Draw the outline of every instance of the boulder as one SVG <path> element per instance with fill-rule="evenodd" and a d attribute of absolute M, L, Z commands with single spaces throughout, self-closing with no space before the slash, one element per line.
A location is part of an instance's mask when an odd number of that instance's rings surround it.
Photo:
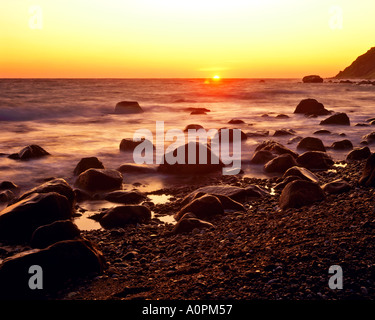
<path fill-rule="evenodd" d="M 277 129 L 273 135 L 275 137 L 282 136 L 293 135 L 295 134 L 294 130 L 288 129 L 279 129 L 278 131 Z"/>
<path fill-rule="evenodd" d="M 184 206 L 194 200 L 208 194 L 217 197 L 220 201 L 223 207 L 223 209 L 229 210 L 246 211 L 246 208 L 240 203 L 232 199 L 227 196 L 221 194 L 217 194 L 201 192 L 192 192 L 192 193 L 188 195 L 181 201 L 181 205 Z"/>
<path fill-rule="evenodd" d="M 210 218 L 217 215 L 223 214 L 224 210 L 222 204 L 218 198 L 212 195 L 205 195 L 198 198 L 189 203 L 182 208 L 179 212 L 175 214 L 174 218 L 178 221 L 182 218 L 184 214 L 190 212 L 196 215 L 198 219 L 203 219 Z"/>
<path fill-rule="evenodd" d="M 87 158 L 82 158 L 76 166 L 74 170 L 74 175 L 76 175 L 76 176 L 87 170 L 92 168 L 99 169 L 104 169 L 104 166 L 100 160 L 96 157 L 85 157 Z"/>
<path fill-rule="evenodd" d="M 137 204 L 143 201 L 147 198 L 145 195 L 138 191 L 125 191 L 119 190 L 121 191 L 114 191 L 106 194 L 104 197 L 105 200 L 116 203 L 129 204 Z"/>
<path fill-rule="evenodd" d="M 278 114 L 276 117 L 276 118 L 281 119 L 285 119 L 289 118 L 289 116 L 285 114 Z"/>
<path fill-rule="evenodd" d="M 297 180 L 304 180 L 301 177 L 297 176 L 286 176 L 283 181 L 274 186 L 274 190 L 283 190 L 286 185 L 291 182 Z"/>
<path fill-rule="evenodd" d="M 17 160 L 24 160 L 35 159 L 50 155 L 50 153 L 49 153 L 41 147 L 37 145 L 29 145 L 24 148 L 17 153 L 9 155 L 9 158 Z"/>
<path fill-rule="evenodd" d="M 198 124 L 190 124 L 186 126 L 184 130 L 184 132 L 188 132 L 188 130 L 197 130 L 204 129 L 204 127 Z"/>
<path fill-rule="evenodd" d="M 234 137 L 236 136 L 237 137 L 236 131 L 239 132 L 240 141 L 247 140 L 247 135 L 240 129 L 236 129 L 230 128 L 232 129 L 224 128 L 220 128 L 216 134 L 215 134 L 214 138 L 218 138 L 218 140 L 220 143 L 223 137 L 228 138 L 228 142 L 231 143 L 235 142 L 234 141 Z"/>
<path fill-rule="evenodd" d="M 206 108 L 202 108 L 188 107 L 189 108 L 185 108 L 185 110 L 192 113 L 193 111 L 194 113 L 195 114 L 207 114 L 205 113 L 210 112 L 210 110 Z"/>
<path fill-rule="evenodd" d="M 7 207 L 0 212 L 0 239 L 13 241 L 18 243 L 29 241 L 33 232 L 39 227 L 53 222 L 59 220 L 66 220 L 72 218 L 72 212 L 70 204 L 66 197 L 54 192 L 48 193 L 34 193 L 10 206 Z"/>
<path fill-rule="evenodd" d="M 337 113 L 320 122 L 320 125 L 346 125 L 350 126 L 350 120 L 346 113 Z"/>
<path fill-rule="evenodd" d="M 115 113 L 118 114 L 132 114 L 141 113 L 145 112 L 143 110 L 138 103 L 139 102 L 133 101 L 122 101 L 118 103 L 117 103 L 115 107 Z"/>
<path fill-rule="evenodd" d="M 287 144 L 292 144 L 300 142 L 303 138 L 304 137 L 298 136 L 294 137 L 293 137 L 288 140 Z"/>
<path fill-rule="evenodd" d="M 5 202 L 9 202 L 17 197 L 16 196 L 11 190 L 3 190 L 5 191 L 0 191 L 0 203 Z"/>
<path fill-rule="evenodd" d="M 304 180 L 317 183 L 319 182 L 319 178 L 317 176 L 307 169 L 302 167 L 294 166 L 286 171 L 283 177 L 284 179 L 290 176 L 296 176 Z"/>
<path fill-rule="evenodd" d="M 319 139 L 314 137 L 305 137 L 299 142 L 297 146 L 297 150 L 319 151 L 325 152 L 326 150 L 322 141 L 322 140 Z"/>
<path fill-rule="evenodd" d="M 10 181 L 2 181 L 0 184 L 0 190 L 14 190 L 20 188 L 17 185 Z"/>
<path fill-rule="evenodd" d="M 302 81 L 304 82 L 302 83 L 323 83 L 324 80 L 318 75 L 310 75 L 303 77 Z"/>
<path fill-rule="evenodd" d="M 279 203 L 280 208 L 284 209 L 291 208 L 299 208 L 303 206 L 309 205 L 315 202 L 324 200 L 325 196 L 324 192 L 318 184 L 309 181 L 303 180 L 296 180 L 287 184 L 284 188 L 280 196 Z"/>
<path fill-rule="evenodd" d="M 119 147 L 120 151 L 129 151 L 133 152 L 136 147 L 142 143 L 148 144 L 153 146 L 152 147 L 154 148 L 153 143 L 150 141 L 142 137 L 140 141 L 133 141 L 135 140 L 128 138 L 126 138 L 121 140 L 120 145 Z"/>
<path fill-rule="evenodd" d="M 202 144 L 194 142 L 190 142 L 182 146 L 178 147 L 172 151 L 166 153 L 163 159 L 163 163 L 159 165 L 158 170 L 160 172 L 171 174 L 191 175 L 204 174 L 215 172 L 220 170 L 225 166 L 218 157 L 217 155 L 212 152 L 211 148 Z M 206 159 L 205 163 L 200 163 L 200 154 L 206 155 L 205 159 Z M 196 163 L 189 163 L 189 159 L 191 162 L 191 157 Z M 176 158 L 181 154 L 181 159 Z"/>
<path fill-rule="evenodd" d="M 362 140 L 366 141 L 369 144 L 375 143 L 375 132 L 372 132 L 362 137 Z"/>
<path fill-rule="evenodd" d="M 330 135 L 331 133 L 331 131 L 323 129 L 321 129 L 316 131 L 312 134 L 321 135 Z"/>
<path fill-rule="evenodd" d="M 344 140 L 334 142 L 331 146 L 332 149 L 337 150 L 349 150 L 353 149 L 353 145 L 351 141 L 346 139 Z"/>
<path fill-rule="evenodd" d="M 346 161 L 364 160 L 368 158 L 371 154 L 371 153 L 370 149 L 366 146 L 361 148 L 356 148 L 350 152 L 349 153 L 346 157 Z"/>
<path fill-rule="evenodd" d="M 322 186 L 322 188 L 325 193 L 332 194 L 338 194 L 349 191 L 351 188 L 350 184 L 346 181 L 342 179 L 338 179 L 331 182 L 327 183 Z"/>
<path fill-rule="evenodd" d="M 0 266 L 0 299 L 45 299 L 48 295 L 64 288 L 68 282 L 76 281 L 79 279 L 101 273 L 106 266 L 102 253 L 98 250 L 87 240 L 68 240 L 58 242 L 44 249 L 35 249 L 20 253 L 4 259 Z M 35 271 L 29 272 L 31 266 L 39 266 L 43 272 L 42 279 L 43 289 L 30 290 L 29 283 Z"/>
<path fill-rule="evenodd" d="M 193 231 L 194 229 L 198 229 L 215 228 L 214 225 L 206 221 L 201 220 L 197 218 L 192 214 L 190 213 L 186 213 L 177 223 L 172 230 L 172 233 L 176 234 L 189 233 Z"/>
<path fill-rule="evenodd" d="M 118 171 L 122 173 L 156 173 L 156 169 L 145 164 L 138 164 L 132 163 L 128 163 L 120 166 L 117 170 Z"/>
<path fill-rule="evenodd" d="M 330 114 L 330 111 L 326 110 L 323 104 L 314 99 L 303 99 L 297 106 L 294 112 L 294 113 L 298 114 L 315 115 L 326 115 Z"/>
<path fill-rule="evenodd" d="M 76 186 L 85 190 L 90 191 L 107 191 L 111 190 L 122 189 L 123 177 L 121 173 L 116 170 L 108 169 L 89 169 L 79 175 L 76 181 Z"/>
<path fill-rule="evenodd" d="M 264 164 L 268 162 L 276 157 L 277 156 L 270 151 L 266 150 L 261 150 L 255 152 L 250 162 L 254 164 Z"/>
<path fill-rule="evenodd" d="M 151 212 L 149 208 L 145 206 L 139 205 L 123 205 L 125 206 L 120 206 L 109 209 L 105 211 L 103 215 L 100 219 L 99 222 L 101 226 L 107 229 L 118 228 L 124 227 L 130 224 L 137 224 L 146 223 L 150 221 L 151 217 Z"/>
<path fill-rule="evenodd" d="M 370 187 L 375 187 L 375 153 L 372 153 L 368 158 L 366 162 L 365 166 L 362 172 L 362 175 L 359 181 L 359 184 L 363 186 Z"/>
<path fill-rule="evenodd" d="M 237 119 L 232 119 L 227 123 L 230 124 L 244 124 L 245 122 L 243 120 Z"/>
<path fill-rule="evenodd" d="M 271 152 L 277 155 L 288 154 L 292 155 L 295 158 L 299 157 L 298 156 L 298 154 L 290 149 L 284 146 L 278 142 L 272 140 L 268 140 L 261 143 L 261 144 L 256 147 L 255 151 L 266 150 Z"/>
<path fill-rule="evenodd" d="M 269 135 L 269 131 L 267 130 L 257 130 L 259 131 L 249 132 L 246 133 L 247 137 L 267 137 Z"/>
<path fill-rule="evenodd" d="M 80 237 L 80 231 L 74 222 L 70 220 L 60 220 L 54 222 L 50 224 L 44 225 L 39 227 L 33 232 L 30 243 L 31 247 L 36 248 L 45 248 L 57 242 L 65 240 L 72 240 Z"/>
<path fill-rule="evenodd" d="M 294 157 L 289 154 L 283 154 L 281 155 L 276 157 L 265 164 L 264 167 L 265 172 L 270 173 L 283 173 L 293 166 L 297 166 L 297 163 Z"/>
<path fill-rule="evenodd" d="M 332 159 L 327 153 L 319 151 L 307 151 L 301 155 L 297 158 L 297 162 L 299 165 L 304 167 L 310 170 L 326 170 L 332 167 L 334 163 Z"/>

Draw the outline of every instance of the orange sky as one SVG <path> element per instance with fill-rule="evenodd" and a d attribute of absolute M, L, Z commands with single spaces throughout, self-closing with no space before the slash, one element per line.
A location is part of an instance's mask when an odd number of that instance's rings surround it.
<path fill-rule="evenodd" d="M 0 77 L 118 77 L 122 78 L 211 77 L 217 74 L 223 77 L 237 78 L 264 77 L 301 77 L 308 74 L 319 74 L 324 77 L 333 76 L 374 45 L 372 32 L 375 28 L 375 1 L 371 0 L 323 0 L 169 0 L 17 0 L 0 0 Z"/>

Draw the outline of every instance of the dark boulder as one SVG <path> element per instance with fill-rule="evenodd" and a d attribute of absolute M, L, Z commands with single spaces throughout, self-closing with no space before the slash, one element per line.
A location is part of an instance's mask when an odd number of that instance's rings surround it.
<path fill-rule="evenodd" d="M 294 112 L 294 113 L 298 114 L 315 115 L 326 115 L 330 114 L 330 111 L 326 110 L 323 104 L 314 99 L 303 99 L 297 106 Z"/>
<path fill-rule="evenodd" d="M 122 140 L 119 147 L 120 151 L 129 151 L 133 152 L 136 147 L 141 144 L 149 146 L 153 146 L 151 147 L 154 148 L 154 146 L 152 142 L 144 138 L 143 138 L 139 141 L 133 141 L 135 140 L 128 138 L 124 138 L 126 139 L 122 139 Z"/>
<path fill-rule="evenodd" d="M 189 203 L 182 208 L 179 212 L 175 214 L 174 218 L 178 221 L 182 218 L 184 214 L 190 212 L 196 215 L 198 219 L 210 218 L 217 215 L 223 214 L 224 210 L 222 204 L 218 198 L 212 195 L 205 195 L 198 198 Z"/>
<path fill-rule="evenodd" d="M 287 170 L 284 175 L 283 178 L 285 178 L 289 176 L 297 176 L 304 180 L 313 182 L 317 183 L 319 182 L 319 178 L 317 176 L 307 169 L 302 167 L 295 166 Z"/>
<path fill-rule="evenodd" d="M 255 152 L 250 162 L 254 164 L 264 164 L 275 158 L 278 155 L 273 154 L 271 151 L 265 150 L 261 150 Z"/>
<path fill-rule="evenodd" d="M 293 135 L 295 134 L 294 130 L 288 129 L 278 129 L 280 130 L 276 130 L 273 135 L 275 137 L 282 136 Z"/>
<path fill-rule="evenodd" d="M 151 212 L 149 208 L 145 206 L 139 205 L 123 205 L 125 206 L 120 206 L 109 209 L 105 211 L 103 215 L 100 219 L 99 222 L 103 227 L 107 229 L 116 228 L 120 228 L 130 224 L 137 224 L 146 223 L 150 221 L 151 217 Z"/>
<path fill-rule="evenodd" d="M 143 110 L 138 103 L 139 102 L 133 101 L 122 101 L 118 103 L 117 103 L 115 107 L 115 113 L 118 114 L 132 114 L 141 113 L 145 112 Z"/>
<path fill-rule="evenodd" d="M 43 157 L 50 155 L 50 153 L 49 153 L 41 147 L 37 145 L 29 145 L 21 150 L 17 153 L 9 155 L 9 158 L 17 160 L 26 160 L 35 159 Z"/>
<path fill-rule="evenodd" d="M 290 149 L 284 146 L 280 143 L 272 140 L 268 140 L 261 143 L 261 144 L 256 147 L 255 151 L 266 150 L 271 152 L 277 155 L 288 154 L 292 155 L 295 158 L 299 157 L 298 156 L 298 154 Z"/>
<path fill-rule="evenodd" d="M 327 153 L 318 151 L 307 151 L 301 155 L 297 158 L 297 162 L 299 165 L 304 167 L 310 170 L 326 170 L 332 167 L 334 163 L 332 159 Z"/>
<path fill-rule="evenodd" d="M 294 137 L 293 137 L 288 140 L 287 144 L 292 144 L 300 142 L 303 138 L 304 137 L 298 136 Z"/>
<path fill-rule="evenodd" d="M 303 77 L 302 81 L 304 82 L 302 83 L 323 83 L 324 80 L 318 75 L 310 75 Z"/>
<path fill-rule="evenodd" d="M 264 165 L 264 171 L 268 173 L 284 173 L 290 168 L 294 166 L 297 166 L 297 163 L 294 157 L 289 154 L 283 154 L 271 160 Z"/>
<path fill-rule="evenodd" d="M 299 150 L 318 151 L 320 151 L 325 152 L 326 150 L 322 141 L 322 140 L 319 139 L 314 137 L 305 137 L 298 143 L 297 148 Z"/>
<path fill-rule="evenodd" d="M 370 187 L 375 187 L 375 153 L 372 153 L 368 159 L 367 160 L 364 168 L 362 172 L 362 175 L 359 181 L 359 184 L 363 186 Z"/>
<path fill-rule="evenodd" d="M 287 184 L 284 188 L 280 196 L 279 203 L 280 208 L 284 209 L 291 208 L 299 208 L 303 206 L 309 205 L 318 201 L 321 201 L 325 199 L 325 195 L 324 192 L 318 184 L 309 181 L 303 180 L 296 180 Z"/>
<path fill-rule="evenodd" d="M 187 111 L 195 114 L 207 114 L 205 113 L 210 112 L 210 110 L 206 108 L 199 108 L 193 107 L 189 107 L 184 109 Z"/>
<path fill-rule="evenodd" d="M 215 133 L 214 139 L 216 138 L 220 143 L 222 140 L 222 139 L 226 138 L 229 143 L 233 143 L 234 142 L 234 138 L 239 138 L 239 140 L 244 141 L 242 140 L 247 140 L 247 135 L 240 129 L 236 129 L 220 128 L 217 133 L 216 135 Z"/>
<path fill-rule="evenodd" d="M 243 120 L 237 119 L 232 119 L 227 123 L 230 124 L 244 124 L 245 122 Z"/>
<path fill-rule="evenodd" d="M 350 125 L 350 120 L 346 113 L 337 113 L 320 122 L 320 125 Z"/>
<path fill-rule="evenodd" d="M 10 181 L 2 181 L 0 184 L 0 190 L 14 190 L 20 188 L 17 185 Z"/>
<path fill-rule="evenodd" d="M 274 186 L 274 190 L 278 190 L 279 191 L 284 189 L 287 184 L 293 181 L 298 180 L 304 180 L 301 177 L 297 176 L 291 176 L 293 175 L 285 177 L 283 181 L 281 182 L 280 182 Z"/>
<path fill-rule="evenodd" d="M 72 240 L 80 237 L 80 231 L 73 221 L 69 220 L 59 220 L 47 225 L 40 226 L 33 232 L 30 243 L 31 247 L 36 248 L 45 248 L 57 242 L 65 240 Z"/>
<path fill-rule="evenodd" d="M 249 132 L 246 133 L 247 137 L 265 137 L 269 136 L 269 131 L 267 130 L 257 130 L 259 131 Z"/>
<path fill-rule="evenodd" d="M 338 194 L 349 191 L 351 188 L 350 184 L 346 181 L 342 179 L 338 179 L 331 182 L 327 183 L 322 186 L 322 188 L 325 193 L 332 194 Z"/>
<path fill-rule="evenodd" d="M 366 146 L 361 148 L 356 148 L 349 153 L 346 158 L 346 161 L 364 160 L 368 158 L 371 154 L 371 153 L 370 149 Z"/>
<path fill-rule="evenodd" d="M 334 142 L 331 146 L 332 149 L 337 150 L 349 150 L 353 149 L 353 145 L 351 141 L 346 139 L 344 140 Z"/>
<path fill-rule="evenodd" d="M 195 217 L 195 215 L 190 213 L 186 213 L 177 223 L 172 230 L 172 233 L 176 234 L 189 233 L 193 231 L 194 229 L 198 229 L 215 228 L 214 225 L 206 221 L 201 220 Z"/>
<path fill-rule="evenodd" d="M 132 163 L 128 163 L 120 166 L 117 170 L 118 171 L 122 173 L 154 173 L 156 172 L 156 168 L 151 167 L 145 164 L 138 164 Z"/>
<path fill-rule="evenodd" d="M 369 144 L 375 143 L 375 132 L 372 132 L 362 137 L 362 140 L 366 141 Z"/>
<path fill-rule="evenodd" d="M 197 131 L 201 129 L 204 129 L 204 127 L 198 124 L 190 124 L 186 126 L 184 130 L 184 132 L 188 132 L 190 130 L 197 130 Z"/>
<path fill-rule="evenodd" d="M 104 169 L 104 166 L 100 160 L 96 157 L 85 157 L 87 158 L 82 158 L 77 165 L 74 170 L 74 175 L 76 175 L 76 176 L 87 170 L 92 168 L 99 169 Z"/>
<path fill-rule="evenodd" d="M 114 191 L 106 194 L 104 197 L 105 200 L 116 203 L 129 204 L 137 204 L 145 200 L 146 196 L 140 192 L 138 191 L 125 191 L 119 190 L 121 191 Z"/>
<path fill-rule="evenodd" d="M 0 191 L 0 203 L 5 202 L 9 202 L 16 198 L 16 195 L 10 190 L 3 190 L 5 191 Z"/>
<path fill-rule="evenodd" d="M 111 190 L 122 189 L 123 177 L 121 173 L 115 170 L 109 169 L 89 169 L 79 175 L 76 181 L 76 186 L 85 190 L 90 191 L 107 191 Z"/>
<path fill-rule="evenodd" d="M 330 135 L 331 133 L 329 130 L 321 129 L 316 131 L 312 134 L 321 135 Z"/>

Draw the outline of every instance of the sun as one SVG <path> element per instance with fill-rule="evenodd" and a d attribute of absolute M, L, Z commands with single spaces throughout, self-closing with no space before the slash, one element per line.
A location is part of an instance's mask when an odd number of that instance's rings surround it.
<path fill-rule="evenodd" d="M 220 80 L 220 76 L 219 75 L 215 75 L 214 77 L 213 75 L 213 80 L 217 81 Z"/>

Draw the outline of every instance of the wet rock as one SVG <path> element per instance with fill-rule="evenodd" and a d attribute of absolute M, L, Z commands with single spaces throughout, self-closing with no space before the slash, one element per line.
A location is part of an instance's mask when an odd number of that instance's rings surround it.
<path fill-rule="evenodd" d="M 312 137 L 305 137 L 299 142 L 297 146 L 297 150 L 319 151 L 325 152 L 326 150 L 323 144 L 322 140 Z"/>
<path fill-rule="evenodd" d="M 360 160 L 364 160 L 368 158 L 371 154 L 371 153 L 370 149 L 366 146 L 361 148 L 356 148 L 349 153 L 346 158 L 347 161 Z"/>
<path fill-rule="evenodd" d="M 296 158 L 298 157 L 298 154 L 290 149 L 284 146 L 280 143 L 272 140 L 268 140 L 261 143 L 261 144 L 256 147 L 255 151 L 265 150 L 270 151 L 276 155 L 289 154 Z"/>
<path fill-rule="evenodd" d="M 17 185 L 10 181 L 4 181 L 0 183 L 0 190 L 12 190 L 20 188 Z"/>
<path fill-rule="evenodd" d="M 168 152 L 164 155 L 164 163 L 159 165 L 158 170 L 160 172 L 171 174 L 191 175 L 192 174 L 205 174 L 210 173 L 221 170 L 224 166 L 224 165 L 218 157 L 217 155 L 212 152 L 211 148 L 199 143 L 191 142 L 177 148 L 172 151 Z M 193 155 L 195 158 L 195 164 L 189 164 L 189 153 L 194 151 Z M 202 164 L 201 165 L 199 157 L 200 153 L 206 155 L 207 162 Z M 181 159 L 177 158 L 181 154 Z M 176 160 L 182 160 L 182 163 Z"/>
<path fill-rule="evenodd" d="M 375 143 L 375 132 L 371 132 L 373 133 L 370 133 L 362 137 L 362 140 L 367 142 L 369 144 Z"/>
<path fill-rule="evenodd" d="M 129 204 L 137 204 L 143 201 L 147 198 L 145 195 L 138 191 L 124 191 L 120 190 L 122 191 L 114 191 L 106 194 L 104 197 L 105 200 L 116 203 Z"/>
<path fill-rule="evenodd" d="M 317 176 L 307 169 L 302 167 L 295 166 L 287 170 L 284 175 L 283 178 L 285 178 L 289 176 L 297 176 L 304 180 L 317 183 L 319 182 L 319 178 Z"/>
<path fill-rule="evenodd" d="M 131 114 L 142 113 L 144 112 L 142 108 L 140 106 L 138 102 L 134 101 L 122 101 L 118 103 L 117 103 L 115 107 L 115 113 L 118 114 Z"/>
<path fill-rule="evenodd" d="M 204 221 L 195 217 L 195 215 L 191 213 L 186 213 L 177 223 L 172 230 L 172 233 L 177 234 L 185 233 L 189 233 L 196 229 L 215 228 L 214 225 L 206 221 Z"/>
<path fill-rule="evenodd" d="M 324 80 L 318 75 L 310 75 L 303 77 L 302 81 L 304 82 L 302 83 L 323 83 Z"/>
<path fill-rule="evenodd" d="M 323 104 L 318 102 L 316 99 L 303 99 L 297 106 L 294 112 L 295 113 L 299 114 L 316 115 L 326 115 L 330 114 L 330 111 L 326 110 Z"/>
<path fill-rule="evenodd" d="M 286 185 L 291 182 L 297 180 L 302 180 L 302 178 L 298 176 L 291 176 L 293 175 L 285 177 L 283 181 L 277 184 L 274 188 L 276 190 L 283 190 Z"/>
<path fill-rule="evenodd" d="M 96 274 L 101 273 L 105 267 L 105 261 L 101 252 L 96 249 L 88 240 L 69 240 L 56 243 L 44 249 L 35 249 L 17 254 L 5 259 L 0 265 L 0 299 L 37 299 L 46 298 L 48 294 L 53 293 L 64 288 L 67 282 L 75 281 L 81 278 Z M 30 267 L 35 265 L 41 267 L 43 272 L 43 289 L 36 290 L 31 290 L 29 286 L 29 281 L 32 275 L 29 272 Z"/>
<path fill-rule="evenodd" d="M 183 207 L 179 212 L 175 214 L 174 218 L 178 221 L 182 218 L 184 214 L 190 212 L 196 215 L 198 219 L 210 218 L 213 216 L 219 215 L 224 213 L 224 209 L 220 201 L 217 197 L 210 195 L 205 195 L 201 197 L 194 200 Z"/>
<path fill-rule="evenodd" d="M 16 196 L 11 190 L 3 190 L 5 191 L 0 191 L 0 203 L 3 202 L 9 202 L 17 197 Z"/>
<path fill-rule="evenodd" d="M 122 173 L 155 173 L 156 171 L 156 169 L 145 164 L 134 164 L 131 163 L 127 164 L 123 164 L 116 170 Z"/>
<path fill-rule="evenodd" d="M 337 113 L 320 122 L 320 125 L 350 125 L 350 120 L 346 113 Z"/>
<path fill-rule="evenodd" d="M 353 145 L 351 141 L 346 139 L 345 140 L 337 141 L 332 144 L 331 147 L 332 148 L 335 150 L 349 150 L 353 149 Z"/>
<path fill-rule="evenodd" d="M 17 160 L 24 160 L 35 159 L 43 157 L 50 155 L 50 153 L 49 153 L 41 147 L 37 145 L 29 145 L 17 153 L 9 155 L 9 158 Z"/>
<path fill-rule="evenodd" d="M 276 117 L 276 118 L 281 119 L 285 119 L 289 118 L 289 116 L 285 114 L 278 114 Z"/>
<path fill-rule="evenodd" d="M 368 187 L 374 187 L 375 185 L 375 153 L 372 153 L 368 159 L 367 160 L 364 168 L 362 172 L 362 175 L 359 181 L 359 184 Z"/>
<path fill-rule="evenodd" d="M 195 114 L 207 114 L 205 113 L 210 112 L 210 110 L 206 108 L 201 108 L 189 107 L 184 109 L 189 112 L 193 112 Z"/>
<path fill-rule="evenodd" d="M 304 167 L 310 170 L 326 170 L 332 167 L 334 163 L 332 159 L 327 153 L 319 151 L 307 151 L 301 155 L 297 158 L 297 162 L 299 165 Z"/>
<path fill-rule="evenodd" d="M 48 193 L 34 193 L 10 206 L 9 206 L 0 212 L 0 238 L 6 240 L 21 242 L 29 241 L 32 234 L 38 227 L 51 223 L 58 220 L 63 220 L 70 219 L 72 215 L 71 205 L 66 197 L 54 192 Z"/>
<path fill-rule="evenodd" d="M 280 136 L 293 135 L 295 134 L 294 130 L 288 129 L 279 129 L 281 130 L 276 130 L 273 136 L 275 137 Z"/>
<path fill-rule="evenodd" d="M 186 126 L 184 130 L 184 132 L 188 132 L 188 130 L 197 130 L 204 129 L 204 127 L 198 124 L 190 124 Z"/>
<path fill-rule="evenodd" d="M 294 137 L 293 137 L 288 140 L 287 144 L 292 144 L 300 142 L 303 138 L 304 137 L 298 136 Z"/>
<path fill-rule="evenodd" d="M 74 170 L 74 175 L 78 175 L 87 170 L 93 168 L 100 169 L 104 169 L 104 166 L 100 160 L 96 157 L 85 157 L 87 158 L 82 158 L 77 165 Z"/>
<path fill-rule="evenodd" d="M 255 152 L 250 162 L 254 164 L 264 164 L 268 162 L 276 157 L 277 156 L 270 151 L 266 150 L 261 150 Z"/>
<path fill-rule="evenodd" d="M 249 132 L 246 133 L 247 137 L 267 137 L 269 135 L 269 131 L 267 130 L 257 130 L 259 131 Z"/>
<path fill-rule="evenodd" d="M 217 133 L 216 135 L 215 133 L 214 139 L 217 138 L 219 143 L 221 142 L 223 138 L 228 139 L 229 142 L 232 143 L 234 142 L 234 138 L 240 137 L 238 138 L 242 141 L 247 140 L 247 135 L 240 129 L 236 129 L 220 128 Z"/>
<path fill-rule="evenodd" d="M 33 232 L 30 243 L 31 247 L 36 248 L 45 248 L 57 242 L 65 240 L 72 240 L 80 237 L 80 231 L 76 225 L 70 220 L 59 220 L 47 225 L 40 226 Z"/>
<path fill-rule="evenodd" d="M 243 120 L 237 119 L 233 119 L 229 121 L 228 124 L 244 124 L 245 122 Z"/>
<path fill-rule="evenodd" d="M 121 189 L 122 185 L 123 177 L 121 173 L 115 170 L 109 169 L 89 169 L 79 175 L 76 181 L 76 186 L 85 190 L 92 191 L 100 191 Z"/>
<path fill-rule="evenodd" d="M 280 196 L 279 202 L 279 206 L 283 209 L 290 208 L 299 208 L 303 206 L 309 205 L 315 202 L 324 200 L 325 196 L 324 192 L 318 184 L 309 181 L 301 180 L 296 180 L 287 184 L 283 190 Z"/>
<path fill-rule="evenodd" d="M 294 157 L 289 154 L 283 154 L 281 155 L 276 157 L 265 164 L 264 167 L 265 172 L 271 173 L 275 172 L 279 173 L 283 173 L 293 166 L 297 166 L 297 163 Z"/>
<path fill-rule="evenodd" d="M 135 140 L 128 138 L 124 138 L 126 139 L 122 139 L 122 140 L 119 147 L 120 151 L 129 151 L 133 152 L 136 147 L 141 144 L 146 147 L 147 146 L 152 146 L 152 148 L 154 148 L 153 143 L 150 141 L 142 137 L 140 141 L 133 141 Z"/>
<path fill-rule="evenodd" d="M 145 206 L 139 205 L 127 205 L 123 206 L 120 206 L 109 209 L 105 211 L 103 215 L 100 219 L 99 222 L 103 227 L 107 229 L 116 228 L 120 228 L 130 224 L 137 224 L 146 223 L 150 221 L 151 217 L 151 212 L 149 208 Z"/>
<path fill-rule="evenodd" d="M 332 194 L 338 194 L 349 191 L 351 188 L 350 184 L 346 181 L 342 179 L 338 179 L 331 182 L 327 183 L 322 186 L 322 188 L 325 193 Z"/>
<path fill-rule="evenodd" d="M 319 130 L 318 130 L 314 132 L 314 134 L 319 135 L 330 135 L 331 133 L 331 131 L 323 129 Z"/>

